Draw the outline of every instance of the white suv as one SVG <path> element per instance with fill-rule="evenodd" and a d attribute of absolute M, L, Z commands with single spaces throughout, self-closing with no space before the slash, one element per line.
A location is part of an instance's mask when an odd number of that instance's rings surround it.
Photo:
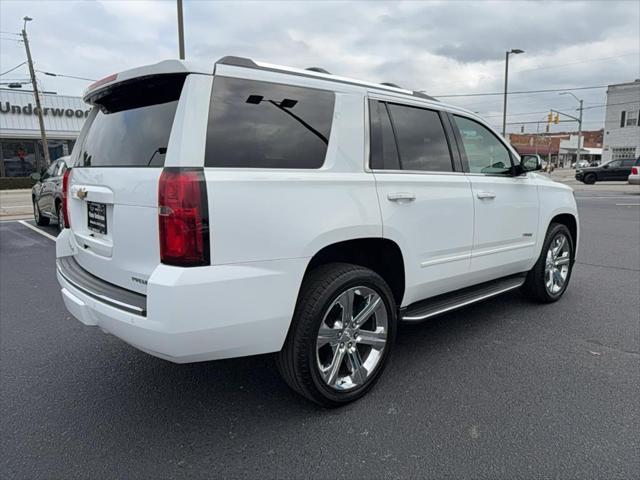
<path fill-rule="evenodd" d="M 538 160 L 524 161 L 484 120 L 467 111 L 389 84 L 375 84 L 338 77 L 316 68 L 305 70 L 272 65 L 227 56 L 209 68 L 199 69 L 187 62 L 168 61 L 110 76 L 89 87 L 84 99 L 94 107 L 82 131 L 63 181 L 63 210 L 67 225 L 57 240 L 57 274 L 66 308 L 85 325 L 95 325 L 152 355 L 180 363 L 277 352 L 277 365 L 290 387 L 323 406 L 338 406 L 359 398 L 373 386 L 388 361 L 399 321 L 415 322 L 521 287 L 535 300 L 551 303 L 563 295 L 569 281 L 578 243 L 578 215 L 572 190 L 530 170 L 540 169 Z"/>

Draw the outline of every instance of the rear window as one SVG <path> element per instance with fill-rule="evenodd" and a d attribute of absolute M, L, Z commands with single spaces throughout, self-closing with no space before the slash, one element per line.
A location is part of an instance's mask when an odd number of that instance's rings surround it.
<path fill-rule="evenodd" d="M 97 111 L 91 114 L 89 128 L 83 142 L 77 166 L 84 167 L 160 167 L 164 165 L 164 159 L 177 106 L 186 75 L 182 74 L 177 75 L 171 74 L 136 79 L 116 86 L 93 100 Z"/>
<path fill-rule="evenodd" d="M 216 76 L 214 80 L 207 133 L 205 165 L 209 167 L 253 168 L 282 168 L 315 169 L 323 165 L 328 145 L 333 115 L 335 94 L 328 91 L 257 81 Z"/>

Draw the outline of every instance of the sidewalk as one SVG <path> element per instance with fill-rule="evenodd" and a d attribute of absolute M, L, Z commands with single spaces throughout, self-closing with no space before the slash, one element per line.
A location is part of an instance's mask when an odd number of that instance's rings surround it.
<path fill-rule="evenodd" d="M 0 190 L 0 219 L 4 220 L 28 218 L 32 218 L 33 212 L 31 197 L 31 189 L 19 189 L 17 190 Z"/>

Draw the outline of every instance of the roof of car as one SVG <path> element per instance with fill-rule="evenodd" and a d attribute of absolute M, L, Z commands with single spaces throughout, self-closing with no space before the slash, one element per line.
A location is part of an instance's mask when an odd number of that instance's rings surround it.
<path fill-rule="evenodd" d="M 211 64 L 200 61 L 189 61 L 173 59 L 135 68 L 120 72 L 102 79 L 89 86 L 84 93 L 84 98 L 89 104 L 92 96 L 102 89 L 107 88 L 114 84 L 140 77 L 152 75 L 179 73 L 195 73 L 212 75 L 215 71 L 215 66 L 220 65 L 261 70 L 293 75 L 374 89 L 379 92 L 399 95 L 431 103 L 435 103 L 439 106 L 458 111 L 481 120 L 484 120 L 473 112 L 458 106 L 443 103 L 421 91 L 406 89 L 388 82 L 380 83 L 371 82 L 334 75 L 319 67 L 312 67 L 304 69 L 255 61 L 249 58 L 233 56 L 225 56 L 218 60 L 212 68 Z"/>

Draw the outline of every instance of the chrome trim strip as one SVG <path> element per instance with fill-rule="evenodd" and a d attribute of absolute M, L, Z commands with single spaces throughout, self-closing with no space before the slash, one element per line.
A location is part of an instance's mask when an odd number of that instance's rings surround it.
<path fill-rule="evenodd" d="M 446 257 L 437 258 L 432 260 L 422 262 L 421 267 L 425 267 L 444 263 L 468 259 L 472 257 L 471 253 L 462 254 Z"/>
<path fill-rule="evenodd" d="M 422 320 L 471 304 L 479 301 L 484 300 L 508 291 L 518 288 L 524 284 L 524 278 L 522 281 L 515 285 L 505 288 L 496 291 L 488 294 L 483 295 L 479 297 L 473 298 L 460 303 L 451 305 L 449 306 L 427 314 L 422 316 L 407 317 L 407 316 L 402 317 L 402 321 L 415 321 Z"/>
<path fill-rule="evenodd" d="M 522 243 L 501 247 L 485 250 L 476 251 L 471 253 L 471 258 L 479 257 L 507 251 L 514 250 L 531 247 L 535 246 L 535 242 L 528 242 Z"/>
<path fill-rule="evenodd" d="M 59 264 L 57 263 L 57 270 L 64 279 L 74 288 L 108 305 L 142 316 L 146 316 L 146 310 L 139 307 L 118 301 L 100 294 L 98 294 L 87 289 L 73 281 L 63 272 Z"/>

